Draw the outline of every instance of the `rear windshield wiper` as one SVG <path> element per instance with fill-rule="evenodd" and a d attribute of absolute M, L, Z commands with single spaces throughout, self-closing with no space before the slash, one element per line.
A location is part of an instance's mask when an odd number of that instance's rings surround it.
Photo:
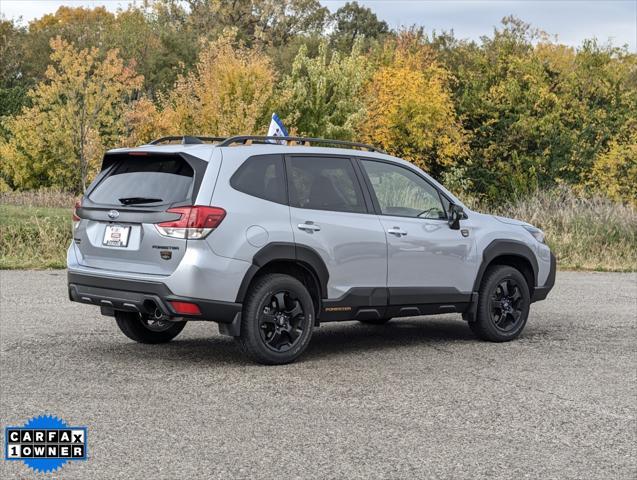
<path fill-rule="evenodd" d="M 137 197 L 126 197 L 117 199 L 124 205 L 141 204 L 162 202 L 163 200 L 159 198 Z"/>

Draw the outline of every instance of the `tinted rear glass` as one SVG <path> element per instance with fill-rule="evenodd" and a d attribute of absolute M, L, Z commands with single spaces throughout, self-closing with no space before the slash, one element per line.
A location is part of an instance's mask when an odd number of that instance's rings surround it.
<path fill-rule="evenodd" d="M 118 205 L 124 205 L 128 202 L 141 206 L 151 206 L 176 203 L 190 200 L 192 191 L 194 174 L 193 168 L 182 158 L 177 156 L 142 156 L 138 157 L 130 156 L 122 159 L 117 162 L 107 176 L 95 188 L 88 197 L 91 201 L 99 204 Z"/>
<path fill-rule="evenodd" d="M 231 178 L 230 183 L 233 188 L 244 193 L 273 202 L 287 204 L 287 199 L 283 169 L 283 162 L 281 157 L 277 155 L 263 155 L 249 158 L 243 163 Z"/>

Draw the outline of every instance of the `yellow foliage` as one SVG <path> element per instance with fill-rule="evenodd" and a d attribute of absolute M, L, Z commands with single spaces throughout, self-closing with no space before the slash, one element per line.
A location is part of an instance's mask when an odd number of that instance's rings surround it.
<path fill-rule="evenodd" d="M 47 30 L 52 27 L 56 27 L 61 29 L 76 26 L 80 32 L 80 26 L 90 24 L 110 24 L 114 22 L 115 16 L 104 7 L 89 8 L 79 7 L 60 6 L 54 14 L 45 14 L 40 18 L 32 20 L 29 24 L 29 31 L 33 33 Z"/>
<path fill-rule="evenodd" d="M 130 109 L 124 115 L 126 124 L 129 132 L 123 143 L 127 146 L 134 146 L 146 143 L 154 139 L 176 133 L 173 128 L 169 123 L 169 118 L 160 111 L 150 99 L 143 97 L 132 104 Z"/>
<path fill-rule="evenodd" d="M 365 141 L 372 143 L 425 169 L 434 169 L 454 165 L 467 151 L 465 134 L 456 115 L 449 88 L 447 71 L 433 60 L 428 50 L 422 47 L 416 49 L 411 41 L 406 48 L 399 44 L 390 64 L 381 67 L 376 71 L 367 87 L 365 98 L 367 114 L 359 127 Z"/>
<path fill-rule="evenodd" d="M 597 157 L 593 165 L 590 183 L 599 191 L 609 198 L 619 202 L 629 202 L 637 207 L 637 131 L 633 129 L 627 140 L 622 142 L 616 140 L 611 143 L 608 151 Z"/>
<path fill-rule="evenodd" d="M 10 187 L 3 178 L 0 177 L 0 194 L 2 193 L 6 193 L 11 192 L 11 188 Z"/>
<path fill-rule="evenodd" d="M 0 143 L 0 170 L 20 189 L 53 186 L 67 190 L 79 191 L 84 189 L 88 178 L 96 172 L 105 149 L 115 144 L 123 132 L 122 113 L 123 104 L 134 90 L 141 86 L 142 80 L 131 68 L 125 66 L 115 50 L 109 50 L 101 61 L 97 49 L 78 50 L 72 45 L 58 37 L 51 41 L 51 63 L 46 72 L 46 80 L 38 84 L 29 94 L 32 106 L 24 109 L 19 115 L 8 120 L 5 126 L 10 133 L 9 139 Z"/>
<path fill-rule="evenodd" d="M 171 91 L 159 99 L 159 108 L 147 100 L 139 100 L 127 115 L 127 122 L 134 133 L 128 143 L 144 142 L 162 135 L 173 134 L 228 136 L 238 134 L 251 134 L 268 127 L 267 118 L 271 105 L 275 76 L 270 60 L 258 50 L 233 45 L 232 35 L 228 34 L 216 41 L 203 44 L 195 70 L 187 76 L 180 77 Z"/>

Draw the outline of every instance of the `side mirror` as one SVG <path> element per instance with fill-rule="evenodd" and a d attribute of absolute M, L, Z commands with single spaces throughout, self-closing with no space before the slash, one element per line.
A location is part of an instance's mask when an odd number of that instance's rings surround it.
<path fill-rule="evenodd" d="M 448 223 L 450 228 L 454 230 L 460 230 L 460 220 L 464 217 L 464 212 L 461 206 L 452 204 L 449 209 L 449 214 Z"/>

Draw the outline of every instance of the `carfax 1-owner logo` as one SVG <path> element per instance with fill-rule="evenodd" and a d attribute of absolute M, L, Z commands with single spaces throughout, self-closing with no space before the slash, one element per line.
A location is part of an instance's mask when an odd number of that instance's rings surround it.
<path fill-rule="evenodd" d="M 62 420 L 53 416 L 38 416 L 29 420 L 22 426 L 11 426 L 5 427 L 5 461 L 21 461 L 38 473 L 45 473 L 56 471 L 68 461 L 81 460 L 87 460 L 87 426 L 69 426 Z"/>

